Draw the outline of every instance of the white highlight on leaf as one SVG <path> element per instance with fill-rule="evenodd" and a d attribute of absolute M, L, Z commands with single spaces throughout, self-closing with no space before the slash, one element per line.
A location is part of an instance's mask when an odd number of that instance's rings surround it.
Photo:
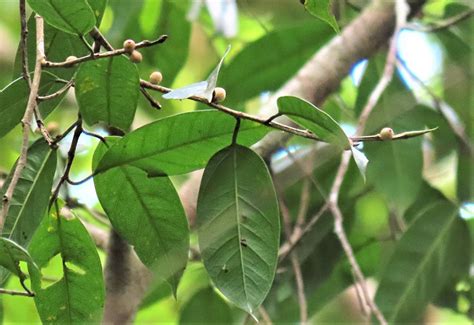
<path fill-rule="evenodd" d="M 364 180 L 364 183 L 366 180 L 366 169 L 369 161 L 365 155 L 364 153 L 353 147 L 351 147 L 353 158 L 356 163 L 359 170 Z"/>
<path fill-rule="evenodd" d="M 213 71 L 209 76 L 207 80 L 191 84 L 181 88 L 176 89 L 162 96 L 167 99 L 176 99 L 180 100 L 195 96 L 201 97 L 205 98 L 208 102 L 212 102 L 213 93 L 216 86 L 220 69 L 223 63 L 225 58 L 229 52 L 231 48 L 230 44 L 226 50 L 223 56 L 216 67 Z"/>

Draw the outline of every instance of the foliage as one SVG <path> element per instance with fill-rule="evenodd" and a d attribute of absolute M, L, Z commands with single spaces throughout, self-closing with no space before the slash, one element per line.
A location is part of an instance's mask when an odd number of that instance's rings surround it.
<path fill-rule="evenodd" d="M 105 308 L 118 303 L 107 295 L 117 291 L 130 304 L 112 314 L 129 313 L 137 322 L 162 321 L 184 324 L 197 322 L 249 324 L 254 319 L 271 319 L 273 323 L 318 322 L 360 322 L 365 320 L 348 306 L 358 306 L 354 275 L 360 266 L 376 305 L 389 323 L 419 322 L 435 313 L 440 320 L 470 323 L 474 317 L 474 278 L 472 273 L 474 252 L 474 158 L 472 52 L 473 9 L 460 1 L 428 0 L 410 28 L 430 30 L 413 32 L 439 54 L 437 75 L 428 81 L 414 69 L 415 48 L 406 58 L 399 49 L 394 75 L 367 117 L 363 113 L 381 79 L 387 78 L 385 49 L 368 58 L 361 73 L 359 64 L 319 108 L 302 96 L 308 90 L 326 92 L 325 85 L 305 84 L 315 52 L 331 58 L 328 47 L 345 41 L 340 36 L 360 14 L 356 2 L 322 0 L 255 2 L 220 8 L 217 1 L 140 0 L 129 2 L 117 0 L 27 0 L 23 19 L 30 32 L 4 58 L 0 50 L 0 116 L 0 193 L 3 197 L 0 215 L 0 295 L 0 316 L 7 322 L 102 323 Z M 20 38 L 17 8 L 7 3 L 0 22 L 0 36 L 5 29 Z M 339 67 L 318 62 L 329 83 L 348 74 Z M 231 40 L 218 33 L 238 15 L 239 34 Z M 122 238 L 130 248 L 116 249 L 109 234 Z M 146 81 L 152 71 L 161 71 L 163 82 Z M 225 99 L 216 100 L 215 87 L 225 88 Z M 266 145 L 275 137 L 280 139 L 270 154 Z M 126 39 L 133 39 L 134 49 L 121 48 Z M 113 265 L 124 266 L 125 274 L 114 274 Z M 352 61 L 351 52 L 360 49 L 347 49 L 343 60 Z M 339 209 L 344 218 L 341 230 L 337 225 Z M 388 137 L 382 136 L 381 128 L 391 128 Z M 37 48 L 37 33 L 45 35 Z M 363 124 L 364 134 L 354 131 Z M 451 20 L 470 11 L 463 19 Z"/>

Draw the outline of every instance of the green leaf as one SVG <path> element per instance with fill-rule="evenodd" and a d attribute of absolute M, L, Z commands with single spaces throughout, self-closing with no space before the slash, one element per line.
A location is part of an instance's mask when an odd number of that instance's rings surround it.
<path fill-rule="evenodd" d="M 15 189 L 8 214 L 5 221 L 3 232 L 3 236 L 9 238 L 24 247 L 27 247 L 32 236 L 42 219 L 48 204 L 53 181 L 54 174 L 56 169 L 57 153 L 55 149 L 51 149 L 43 139 L 40 139 L 31 146 L 28 150 L 27 162 Z M 2 189 L 1 194 L 3 196 L 10 183 L 15 168 L 14 166 Z"/>
<path fill-rule="evenodd" d="M 123 137 L 118 143 L 111 147 L 97 167 L 96 172 L 102 172 L 111 168 L 125 164 L 129 164 L 144 169 L 151 175 L 170 175 L 183 174 L 204 167 L 209 159 L 214 153 L 230 144 L 235 125 L 235 119 L 221 112 L 213 110 L 202 110 L 175 115 L 161 119 L 140 128 Z M 243 120 L 241 124 L 238 141 L 244 145 L 251 145 L 263 137 L 270 130 L 256 123 Z"/>
<path fill-rule="evenodd" d="M 330 31 L 326 24 L 316 22 L 306 23 L 295 26 L 274 30 L 266 34 L 261 38 L 249 44 L 233 58 L 231 62 L 223 67 L 219 79 L 219 86 L 225 88 L 227 92 L 226 103 L 231 106 L 254 97 L 265 91 L 272 91 L 279 88 L 303 66 L 317 50 L 323 46 L 331 37 Z"/>
<path fill-rule="evenodd" d="M 382 277 L 376 296 L 376 302 L 389 323 L 417 322 L 427 304 L 434 299 L 452 273 L 457 272 L 456 268 L 465 263 L 470 253 L 469 247 L 463 239 L 469 238 L 469 234 L 466 230 L 465 222 L 458 217 L 458 208 L 445 200 L 427 206 L 414 221 L 400 239 Z"/>
<path fill-rule="evenodd" d="M 104 287 L 101 263 L 95 246 L 87 231 L 80 221 L 69 210 L 68 217 L 64 216 L 64 211 L 59 214 L 54 206 L 49 216 L 43 220 L 30 245 L 30 254 L 41 269 L 47 266 L 50 260 L 58 254 L 62 261 L 62 278 L 56 282 L 47 286 L 43 282 L 41 273 L 29 267 L 32 286 L 35 293 L 35 303 L 39 314 L 43 323 L 100 323 L 104 301 Z"/>
<path fill-rule="evenodd" d="M 276 269 L 280 232 L 278 202 L 269 172 L 263 160 L 251 150 L 239 145 L 232 145 L 220 151 L 212 157 L 205 169 L 199 193 L 197 208 L 198 238 L 203 261 L 211 279 L 224 296 L 240 308 L 252 314 L 264 300 L 271 287 Z"/>
<path fill-rule="evenodd" d="M 305 0 L 304 3 L 305 9 L 312 15 L 325 22 L 331 26 L 335 30 L 333 31 L 339 32 L 339 27 L 335 18 L 331 11 L 331 0 Z"/>
<path fill-rule="evenodd" d="M 283 114 L 288 116 L 297 123 L 314 134 L 323 141 L 327 142 L 336 146 L 342 150 L 350 149 L 351 145 L 349 139 L 337 122 L 328 114 L 307 101 L 294 96 L 284 96 L 279 98 L 277 102 L 280 114 Z"/>
<path fill-rule="evenodd" d="M 27 82 L 22 78 L 18 78 L 0 91 L 0 137 L 2 137 L 13 129 L 17 125 L 20 123 L 26 109 L 29 93 L 29 87 Z M 42 76 L 41 84 L 39 90 L 39 95 L 45 95 L 53 93 L 63 87 L 64 85 L 54 81 L 57 79 L 54 75 L 44 72 Z M 39 108 L 43 117 L 46 117 L 57 107 L 64 97 L 63 95 L 51 100 L 40 103 Z"/>
<path fill-rule="evenodd" d="M 92 125 L 98 122 L 105 122 L 107 125 L 116 127 L 126 131 L 130 126 L 133 121 L 137 105 L 139 90 L 139 75 L 136 66 L 123 56 L 117 56 L 104 59 L 91 61 L 81 64 L 77 73 L 75 85 L 76 96 L 82 116 L 87 123 Z"/>
<path fill-rule="evenodd" d="M 421 143 L 423 139 L 419 137 L 405 140 L 368 143 L 364 144 L 365 151 L 371 163 L 367 167 L 367 176 L 368 182 L 374 185 L 377 190 L 385 196 L 387 200 L 398 213 L 400 216 L 413 203 L 422 184 L 422 177 L 423 159 Z M 412 113 L 409 112 L 390 124 L 397 133 L 406 130 L 412 130 L 420 127 L 420 122 L 412 118 Z"/>
<path fill-rule="evenodd" d="M 0 238 L 0 265 L 14 274 L 19 277 L 22 283 L 26 279 L 26 275 L 21 271 L 19 264 L 22 261 L 26 262 L 33 267 L 37 267 L 36 266 L 28 252 L 25 249 L 14 242 L 6 238 Z"/>
<path fill-rule="evenodd" d="M 336 146 L 340 151 L 344 150 L 351 149 L 353 158 L 362 176 L 365 181 L 365 176 L 368 160 L 362 152 L 352 147 L 350 140 L 339 125 L 330 115 L 308 102 L 297 97 L 289 96 L 285 96 L 278 98 L 277 102 L 279 109 L 279 113 L 289 116 L 293 120 L 304 128 L 309 130 L 321 140 Z"/>
<path fill-rule="evenodd" d="M 6 217 L 2 236 L 7 237 L 22 247 L 27 247 L 32 237 L 43 218 L 46 209 L 48 204 L 56 168 L 57 156 L 56 150 L 51 149 L 43 139 L 40 139 L 31 146 L 28 150 L 27 162 L 15 189 L 13 195 L 7 217 Z M 15 167 L 14 167 L 6 180 L 0 193 L 3 197 L 10 183 Z M 3 268 L 0 271 L 0 282 L 2 284 L 8 275 Z"/>
<path fill-rule="evenodd" d="M 72 1 L 64 0 L 28 0 L 28 3 L 33 10 L 42 17 L 52 26 L 71 34 L 80 35 L 84 35 L 92 29 L 96 23 L 96 18 L 89 4 L 84 0 L 76 0 Z"/>
<path fill-rule="evenodd" d="M 131 166 L 124 165 L 94 177 L 94 183 L 98 197 L 112 224 L 115 231 L 132 245 L 140 260 L 160 277 L 169 282 L 175 292 L 188 259 L 189 243 L 189 234 L 186 216 L 177 193 L 169 177 L 149 178 L 144 170 Z M 94 166 L 96 166 L 107 150 L 106 146 L 101 143 L 94 154 Z M 118 141 L 118 138 L 108 138 L 107 142 L 111 144 Z"/>
<path fill-rule="evenodd" d="M 194 324 L 198 323 L 205 324 L 231 324 L 233 321 L 230 307 L 217 295 L 211 287 L 209 287 L 200 291 L 192 297 L 190 301 L 186 304 L 180 314 L 179 324 Z"/>

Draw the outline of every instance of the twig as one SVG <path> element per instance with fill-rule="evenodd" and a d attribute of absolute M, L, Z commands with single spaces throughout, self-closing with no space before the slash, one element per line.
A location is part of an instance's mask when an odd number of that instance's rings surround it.
<path fill-rule="evenodd" d="M 74 124 L 76 124 L 74 133 L 70 148 L 69 148 L 66 166 L 64 172 L 59 181 L 51 197 L 49 205 L 49 210 L 58 197 L 61 187 L 64 183 L 69 181 L 69 175 L 75 156 L 75 154 L 80 136 L 83 132 L 82 125 L 82 119 L 79 115 L 78 121 Z"/>
<path fill-rule="evenodd" d="M 42 64 L 41 64 L 44 59 L 44 25 L 42 17 L 36 15 L 36 46 L 37 50 L 36 57 L 36 62 L 28 100 L 26 109 L 22 119 L 23 137 L 20 156 L 17 163 L 10 183 L 2 199 L 2 209 L 0 217 L 0 234 L 3 229 L 6 217 L 7 217 L 12 197 L 22 172 L 26 164 L 27 160 L 29 140 L 30 124 L 32 119 L 35 106 L 37 105 L 36 100 L 41 79 Z"/>
<path fill-rule="evenodd" d="M 411 78 L 430 96 L 435 107 L 448 124 L 457 138 L 465 147 L 469 149 L 471 153 L 474 152 L 473 146 L 468 136 L 465 132 L 465 127 L 460 119 L 452 107 L 447 104 L 440 98 L 406 65 L 406 62 L 399 57 L 397 57 L 398 62 L 397 66 L 401 68 L 408 73 Z"/>
<path fill-rule="evenodd" d="M 263 322 L 266 325 L 271 325 L 273 324 L 269 315 L 265 308 L 261 305 L 262 306 L 259 306 L 258 310 L 261 316 L 262 316 Z"/>
<path fill-rule="evenodd" d="M 293 271 L 295 275 L 296 288 L 297 288 L 298 303 L 300 314 L 300 320 L 301 324 L 306 324 L 308 320 L 308 314 L 307 303 L 305 294 L 304 289 L 304 282 L 301 270 L 301 266 L 298 259 L 296 252 L 291 252 L 290 257 Z M 279 200 L 281 209 L 281 213 L 283 220 L 284 229 L 287 239 L 287 241 L 291 241 L 291 217 L 290 212 L 284 201 L 284 200 L 280 193 L 280 198 Z"/>
<path fill-rule="evenodd" d="M 146 89 L 147 88 L 141 87 L 140 90 L 144 96 L 148 101 L 153 108 L 160 109 L 162 108 L 160 103 L 153 98 L 151 94 L 150 95 Z"/>
<path fill-rule="evenodd" d="M 11 290 L 0 288 L 0 294 L 5 294 L 15 296 L 33 297 L 36 295 L 32 292 L 27 292 L 21 291 Z"/>
<path fill-rule="evenodd" d="M 209 102 L 204 98 L 193 96 L 187 99 L 202 103 L 237 118 L 253 121 L 287 133 L 310 139 L 317 141 L 325 142 L 308 130 L 301 129 L 277 122 L 272 119 L 258 117 L 241 111 L 238 111 L 220 104 Z M 169 93 L 171 89 L 163 86 L 151 84 L 150 82 L 144 80 L 140 80 L 140 85 L 148 89 L 151 89 L 160 92 L 164 94 Z M 372 136 L 368 136 L 362 137 L 358 136 L 350 137 L 353 142 L 376 141 L 383 141 L 379 139 L 377 134 Z M 395 137 L 391 140 L 398 140 L 400 139 Z"/>
<path fill-rule="evenodd" d="M 474 15 L 474 7 L 461 13 L 448 18 L 442 21 L 436 23 L 431 26 L 424 26 L 413 24 L 409 24 L 404 28 L 407 29 L 428 33 L 435 32 L 448 28 L 462 21 L 467 19 L 473 15 Z"/>
<path fill-rule="evenodd" d="M 93 60 L 110 57 L 121 55 L 127 53 L 124 48 L 119 48 L 121 49 L 106 51 L 108 52 L 96 53 L 91 54 L 72 60 L 60 62 L 43 61 L 43 67 L 48 68 L 64 68 L 71 67 L 77 64 L 88 61 Z M 136 49 L 154 46 L 154 45 L 162 43 L 167 39 L 168 35 L 161 35 L 158 39 L 151 41 L 145 40 L 136 44 Z"/>
<path fill-rule="evenodd" d="M 63 87 L 57 91 L 51 94 L 43 96 L 38 96 L 37 100 L 40 102 L 50 100 L 56 98 L 60 96 L 64 93 L 66 92 L 73 86 L 74 82 L 75 81 L 71 80 L 67 82 L 64 87 Z"/>
<path fill-rule="evenodd" d="M 28 29 L 27 25 L 26 14 L 25 0 L 19 0 L 19 6 L 21 25 L 21 33 L 20 46 L 22 66 L 22 75 L 25 80 L 28 84 L 31 88 L 31 80 L 29 74 L 27 42 Z"/>

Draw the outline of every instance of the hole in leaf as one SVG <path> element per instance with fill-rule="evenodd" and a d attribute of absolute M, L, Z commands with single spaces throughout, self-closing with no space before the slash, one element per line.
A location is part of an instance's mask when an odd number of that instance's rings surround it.
<path fill-rule="evenodd" d="M 41 281 L 41 288 L 46 289 L 54 284 L 59 281 L 62 277 L 62 256 L 58 253 L 50 259 L 46 265 L 41 268 L 41 274 L 43 275 Z"/>
<path fill-rule="evenodd" d="M 86 271 L 82 268 L 79 266 L 69 261 L 65 262 L 66 267 L 70 270 L 76 273 L 81 275 L 85 275 L 86 273 Z"/>

